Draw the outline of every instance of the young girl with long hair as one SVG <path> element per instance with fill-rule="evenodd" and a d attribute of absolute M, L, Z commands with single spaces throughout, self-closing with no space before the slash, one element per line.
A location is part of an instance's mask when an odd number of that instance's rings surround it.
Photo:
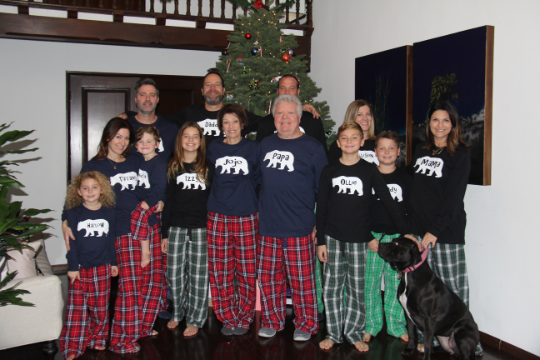
<path fill-rule="evenodd" d="M 133 141 L 134 131 L 128 121 L 120 118 L 113 118 L 106 125 L 103 131 L 96 156 L 82 166 L 81 172 L 98 171 L 108 177 L 116 197 L 115 223 L 116 251 L 119 270 L 119 281 L 117 297 L 111 329 L 111 338 L 110 351 L 123 354 L 137 352 L 141 349 L 137 339 L 143 337 L 152 336 L 157 334 L 153 327 L 157 313 L 162 303 L 163 268 L 159 243 L 150 243 L 150 250 L 153 255 L 148 266 L 142 269 L 140 243 L 133 239 L 131 227 L 132 212 L 136 209 L 139 203 L 137 188 L 139 180 L 138 176 L 143 159 L 141 155 L 129 155 Z M 68 222 L 63 215 L 63 232 L 66 245 L 69 251 L 69 239 L 74 238 L 72 230 L 76 225 Z"/>
<path fill-rule="evenodd" d="M 109 325 L 108 320 L 109 313 L 110 277 L 118 276 L 118 271 L 115 247 L 115 195 L 106 176 L 96 171 L 92 171 L 77 175 L 68 187 L 66 199 L 66 216 L 68 223 L 73 224 L 77 230 L 74 234 L 75 239 L 70 241 L 70 249 L 67 254 L 69 268 L 68 275 L 70 282 L 65 320 L 60 339 L 61 350 L 64 357 L 69 360 L 79 357 L 88 348 L 104 351 L 108 334 Z"/>
<path fill-rule="evenodd" d="M 207 214 L 207 202 L 214 171 L 213 166 L 206 161 L 205 138 L 202 130 L 196 122 L 188 122 L 183 124 L 178 133 L 174 153 L 168 165 L 166 198 L 162 222 L 162 240 L 161 244 L 162 252 L 167 254 L 167 279 L 174 308 L 173 318 L 166 324 L 170 330 L 175 329 L 180 321 L 185 317 L 187 326 L 183 333 L 187 337 L 196 335 L 206 321 L 208 310 L 208 254 L 206 224 Z"/>

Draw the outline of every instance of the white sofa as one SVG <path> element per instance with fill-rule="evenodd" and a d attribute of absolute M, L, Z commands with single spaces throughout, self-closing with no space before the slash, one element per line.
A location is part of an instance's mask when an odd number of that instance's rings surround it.
<path fill-rule="evenodd" d="M 61 281 L 57 276 L 53 275 L 51 267 L 48 261 L 43 242 L 41 239 L 41 246 L 37 251 L 36 261 L 40 270 L 45 276 L 39 275 L 12 280 L 5 289 L 21 282 L 17 288 L 27 290 L 31 293 L 20 296 L 24 301 L 34 303 L 34 307 L 11 305 L 0 307 L 0 350 L 40 342 L 47 342 L 44 350 L 51 353 L 57 352 L 55 341 L 60 335 L 63 323 L 63 313 L 64 301 L 62 295 Z"/>

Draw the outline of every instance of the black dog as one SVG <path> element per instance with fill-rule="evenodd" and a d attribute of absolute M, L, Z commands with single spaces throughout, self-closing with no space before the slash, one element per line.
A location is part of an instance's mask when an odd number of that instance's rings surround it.
<path fill-rule="evenodd" d="M 395 270 L 403 272 L 397 295 L 406 313 L 409 339 L 408 345 L 403 352 L 403 355 L 411 356 L 414 352 L 416 334 L 415 325 L 424 333 L 424 359 L 431 359 L 431 354 L 433 337 L 436 336 L 444 350 L 463 359 L 475 359 L 475 347 L 479 341 L 479 334 L 478 327 L 464 302 L 439 279 L 431 269 L 426 260 L 427 250 L 420 254 L 417 243 L 409 239 L 401 237 L 395 239 L 390 243 L 380 244 L 378 252 L 381 257 L 388 262 Z"/>

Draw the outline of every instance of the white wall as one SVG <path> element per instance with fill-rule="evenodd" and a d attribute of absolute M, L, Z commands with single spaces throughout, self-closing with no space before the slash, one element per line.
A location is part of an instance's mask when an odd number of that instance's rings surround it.
<path fill-rule="evenodd" d="M 56 211 L 49 216 L 57 219 L 49 223 L 55 228 L 48 232 L 52 236 L 45 241 L 51 264 L 65 264 L 65 246 L 61 237 L 61 225 L 59 220 L 66 188 L 67 149 L 66 84 L 66 71 L 122 73 L 138 73 L 203 76 L 208 68 L 214 67 L 220 53 L 167 49 L 79 44 L 0 39 L 0 78 L 2 82 L 0 89 L 0 123 L 14 122 L 12 129 L 28 130 L 33 129 L 37 131 L 28 138 L 38 140 L 32 145 L 40 148 L 37 152 L 17 156 L 12 158 L 29 159 L 39 156 L 41 159 L 23 164 L 14 170 L 21 171 L 16 176 L 26 186 L 24 190 L 29 196 L 14 196 L 13 200 L 23 201 L 23 208 L 49 208 Z"/>
<path fill-rule="evenodd" d="M 540 176 L 538 156 L 538 135 L 540 128 L 536 110 L 528 108 L 533 104 L 538 104 L 538 85 L 540 81 L 540 48 L 538 42 L 540 27 L 537 16 L 540 12 L 540 3 L 532 0 L 475 0 L 456 0 L 449 2 L 426 0 L 391 0 L 375 1 L 342 0 L 338 1 L 319 1 L 314 4 L 314 31 L 312 45 L 312 76 L 323 90 L 319 98 L 329 101 L 333 119 L 341 123 L 347 106 L 354 98 L 354 59 L 358 57 L 485 25 L 495 25 L 493 121 L 492 187 L 469 186 L 465 198 L 468 223 L 466 234 L 466 250 L 471 292 L 471 310 L 481 331 L 540 356 L 539 326 L 540 320 L 540 282 L 536 266 L 540 250 L 540 240 L 537 236 L 537 218 L 540 195 L 532 181 Z M 513 139 L 512 144 L 506 139 Z"/>

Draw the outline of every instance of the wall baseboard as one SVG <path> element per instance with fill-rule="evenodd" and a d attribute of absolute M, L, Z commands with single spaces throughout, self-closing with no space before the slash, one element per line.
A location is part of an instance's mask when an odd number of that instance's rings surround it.
<path fill-rule="evenodd" d="M 67 274 L 68 270 L 69 269 L 68 264 L 59 264 L 55 265 L 52 265 L 52 270 L 55 276 L 56 275 L 62 275 Z"/>
<path fill-rule="evenodd" d="M 488 346 L 492 348 L 497 349 L 501 352 L 514 357 L 521 360 L 540 360 L 540 357 L 499 339 L 486 333 L 480 332 L 480 341 L 484 346 Z"/>

